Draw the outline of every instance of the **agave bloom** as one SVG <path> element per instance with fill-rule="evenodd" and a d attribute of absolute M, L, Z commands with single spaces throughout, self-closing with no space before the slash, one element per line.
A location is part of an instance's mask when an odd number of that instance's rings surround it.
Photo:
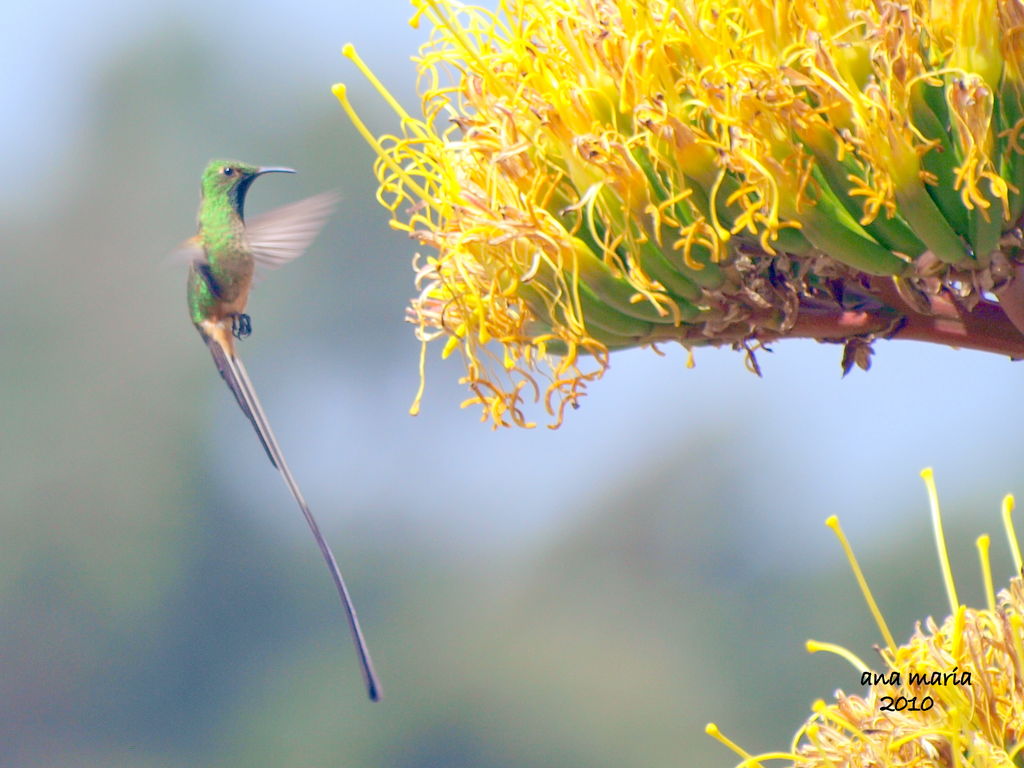
<path fill-rule="evenodd" d="M 906 338 L 1024 356 L 1024 289 L 1019 221 L 1024 210 L 1024 87 L 1022 68 L 1023 0 L 719 0 L 503 0 L 497 13 L 447 0 L 415 0 L 414 24 L 427 19 L 434 31 L 418 57 L 423 117 L 407 115 L 347 46 L 346 50 L 401 116 L 400 132 L 378 139 L 366 132 L 339 85 L 334 91 L 378 154 L 379 199 L 392 212 L 392 225 L 411 234 L 422 248 L 415 261 L 418 293 L 409 311 L 423 341 L 442 340 L 445 355 L 461 351 L 473 399 L 495 424 L 526 424 L 524 400 L 541 398 L 555 421 L 607 367 L 612 350 L 675 341 L 688 347 L 728 345 L 752 355 L 760 345 L 785 337 L 808 337 L 844 344 L 843 368 L 867 367 L 874 338 Z"/>
<path fill-rule="evenodd" d="M 879 649 L 882 668 L 874 670 L 843 647 L 808 641 L 809 651 L 835 651 L 853 664 L 867 688 L 863 695 L 849 695 L 837 690 L 834 703 L 815 702 L 812 717 L 799 729 L 788 752 L 752 756 L 724 737 L 713 723 L 706 731 L 742 756 L 741 767 L 760 766 L 767 760 L 781 760 L 795 768 L 839 768 L 847 766 L 873 766 L 879 768 L 936 768 L 940 766 L 982 768 L 1020 766 L 1024 749 L 1024 580 L 1018 575 L 1007 588 L 995 595 L 989 561 L 989 537 L 977 539 L 988 605 L 973 609 L 959 602 L 946 548 L 931 469 L 922 473 L 928 489 L 939 557 L 952 614 L 939 624 L 929 617 L 905 644 L 897 645 L 874 600 L 836 518 L 828 520 L 841 543 L 886 644 Z M 1003 517 L 1017 573 L 1021 574 L 1021 551 L 1011 521 L 1014 499 L 1008 495 L 1003 504 Z"/>

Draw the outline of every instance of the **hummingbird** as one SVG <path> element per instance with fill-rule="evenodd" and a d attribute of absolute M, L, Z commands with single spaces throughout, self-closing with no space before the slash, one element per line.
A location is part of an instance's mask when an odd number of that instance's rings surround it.
<path fill-rule="evenodd" d="M 325 560 L 346 613 L 370 700 L 378 700 L 381 691 L 353 603 L 336 561 L 287 464 L 243 364 L 236 353 L 235 342 L 251 334 L 252 323 L 245 311 L 254 276 L 265 269 L 274 269 L 300 256 L 314 239 L 339 200 L 335 192 L 326 192 L 245 220 L 244 213 L 245 198 L 253 180 L 266 173 L 296 173 L 292 168 L 255 166 L 232 160 L 213 160 L 207 166 L 202 177 L 197 235 L 186 242 L 178 253 L 189 261 L 187 295 L 190 318 L 207 346 L 220 373 L 254 429 L 273 466 L 278 469 L 302 513 Z"/>

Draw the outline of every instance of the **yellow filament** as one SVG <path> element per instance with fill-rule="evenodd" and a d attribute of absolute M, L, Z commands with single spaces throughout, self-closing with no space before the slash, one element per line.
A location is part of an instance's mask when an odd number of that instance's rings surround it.
<path fill-rule="evenodd" d="M 836 516 L 832 515 L 826 521 L 826 525 L 832 529 L 843 548 L 865 600 L 884 639 L 891 654 L 895 655 L 897 645 L 868 586 L 867 582 Z"/>
<path fill-rule="evenodd" d="M 753 765 L 760 766 L 756 759 L 738 745 L 726 737 L 720 730 L 716 724 L 712 722 L 707 724 L 704 731 L 710 736 L 714 738 L 741 757 L 744 765 Z"/>
<path fill-rule="evenodd" d="M 1015 499 L 1012 494 L 1008 494 L 1003 498 L 1002 509 L 1002 514 L 1004 527 L 1013 558 L 1016 572 L 1021 572 L 1023 566 L 1019 542 L 1016 536 L 1012 518 L 1012 514 L 1015 507 Z"/>
<path fill-rule="evenodd" d="M 404 124 L 411 124 L 415 126 L 417 123 L 398 102 L 360 57 L 351 42 L 343 47 L 342 54 L 353 62 L 371 84 L 392 108 Z M 421 135 L 425 135 L 424 130 L 420 129 L 416 131 Z"/>
<path fill-rule="evenodd" d="M 709 199 L 709 212 L 711 219 L 712 226 L 718 237 L 723 242 L 727 242 L 731 237 L 730 233 L 719 221 L 717 211 L 717 201 L 718 195 L 721 185 L 725 178 L 725 171 L 721 170 L 717 176 L 708 195 Z M 712 260 L 717 261 L 717 259 Z"/>
<path fill-rule="evenodd" d="M 889 745 L 890 750 L 894 751 L 905 744 L 918 739 L 926 735 L 934 735 L 950 739 L 952 736 L 952 731 L 947 728 L 925 728 L 927 729 L 917 730 L 903 737 L 893 740 Z"/>
<path fill-rule="evenodd" d="M 451 36 L 451 39 L 457 43 L 461 50 L 476 66 L 476 73 L 487 80 L 488 89 L 496 91 L 500 88 L 501 84 L 493 75 L 490 69 L 482 59 L 463 34 L 463 29 L 453 22 L 451 18 L 443 13 L 442 9 L 435 0 L 423 0 L 425 6 L 429 6 L 434 15 L 435 20 L 441 23 Z"/>
<path fill-rule="evenodd" d="M 332 86 L 332 92 L 339 101 L 358 131 L 377 154 L 394 172 L 400 176 L 408 188 L 424 201 L 428 202 L 433 199 L 427 192 L 410 177 L 408 173 L 393 160 L 390 154 L 386 152 L 375 137 L 358 116 L 348 99 L 346 86 L 341 82 Z"/>
<path fill-rule="evenodd" d="M 959 658 L 962 652 L 964 639 L 964 628 L 966 620 L 966 605 L 961 605 L 955 610 L 952 634 L 951 654 L 954 659 Z"/>
<path fill-rule="evenodd" d="M 818 755 L 824 762 L 828 768 L 835 768 L 835 764 L 829 757 L 826 751 L 822 746 L 819 739 L 820 727 L 815 723 L 810 723 L 804 731 L 808 740 L 814 747 L 818 749 Z M 792 746 L 792 751 L 796 754 L 798 748 L 798 744 L 795 740 Z"/>
<path fill-rule="evenodd" d="M 807 640 L 805 645 L 806 649 L 809 653 L 828 652 L 838 655 L 850 663 L 856 669 L 861 673 L 869 672 L 870 668 L 858 657 L 854 653 L 843 647 L 835 644 L 812 640 Z"/>
<path fill-rule="evenodd" d="M 834 723 L 847 730 L 859 739 L 863 740 L 867 737 L 864 732 L 842 716 L 837 709 L 829 707 L 824 701 L 819 699 L 814 702 L 812 706 L 812 711 L 824 721 Z"/>
<path fill-rule="evenodd" d="M 948 720 L 951 724 L 949 736 L 954 768 L 958 768 L 961 764 L 961 749 L 960 744 L 962 727 L 959 709 L 955 707 L 950 707 L 947 713 Z"/>
<path fill-rule="evenodd" d="M 1012 639 L 1014 646 L 1018 668 L 1016 671 L 1019 679 L 1022 671 L 1019 668 L 1020 660 L 1024 658 L 1024 642 L 1022 642 L 1022 634 L 1024 634 L 1024 617 L 1018 614 L 1013 614 L 1009 619 L 1012 632 Z"/>
<path fill-rule="evenodd" d="M 950 613 L 955 615 L 960 604 L 957 595 L 943 529 L 937 491 L 934 481 L 934 473 L 931 467 L 923 469 L 920 474 L 925 483 L 930 505 L 934 532 L 944 581 L 950 605 Z"/>
<path fill-rule="evenodd" d="M 1008 752 L 1008 758 L 1010 762 L 1016 765 L 1016 757 L 1021 751 L 1024 747 L 1024 740 L 1014 746 L 1012 750 Z"/>
<path fill-rule="evenodd" d="M 992 579 L 990 556 L 990 537 L 986 534 L 978 537 L 976 541 L 982 572 L 983 585 L 985 590 L 986 596 L 987 606 L 990 611 L 995 611 L 995 598 L 994 587 Z"/>
<path fill-rule="evenodd" d="M 419 414 L 425 389 L 425 371 L 426 359 L 427 339 L 421 340 L 421 347 L 419 359 L 419 383 L 414 400 L 410 407 L 408 412 L 411 416 L 415 416 Z"/>

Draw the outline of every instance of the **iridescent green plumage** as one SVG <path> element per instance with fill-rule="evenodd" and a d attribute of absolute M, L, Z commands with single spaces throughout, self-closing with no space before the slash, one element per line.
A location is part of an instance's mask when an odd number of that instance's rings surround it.
<path fill-rule="evenodd" d="M 234 340 L 246 337 L 251 329 L 249 317 L 244 312 L 257 266 L 272 269 L 300 256 L 322 226 L 337 200 L 333 193 L 324 193 L 245 221 L 244 206 L 247 191 L 255 178 L 267 172 L 295 172 L 290 169 L 258 167 L 234 161 L 213 160 L 203 173 L 198 234 L 184 247 L 190 261 L 187 291 L 190 318 L 207 345 L 220 372 L 246 417 L 250 420 L 272 464 L 281 473 L 314 536 L 332 576 L 350 626 L 370 698 L 377 701 L 380 689 L 357 617 L 338 565 L 287 465 L 242 362 L 235 354 Z"/>
<path fill-rule="evenodd" d="M 199 229 L 197 240 L 204 256 L 202 262 L 192 261 L 189 279 L 189 305 L 192 322 L 197 324 L 216 316 L 225 303 L 234 305 L 241 301 L 243 309 L 251 283 L 254 271 L 254 258 L 245 234 L 244 217 L 244 203 L 246 194 L 253 180 L 262 173 L 274 171 L 291 172 L 291 169 L 264 169 L 235 161 L 211 161 L 204 172 L 202 180 L 202 198 L 198 218 Z"/>

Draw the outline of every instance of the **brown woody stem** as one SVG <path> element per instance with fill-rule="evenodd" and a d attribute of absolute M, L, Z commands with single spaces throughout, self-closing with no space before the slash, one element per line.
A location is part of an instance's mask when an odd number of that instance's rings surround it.
<path fill-rule="evenodd" d="M 965 348 L 1005 355 L 1015 359 L 1024 359 L 1024 333 L 1014 321 L 1009 307 L 1016 296 L 1007 292 L 1000 293 L 1001 304 L 981 299 L 970 310 L 943 293 L 926 299 L 927 312 L 906 302 L 889 281 L 879 279 L 857 288 L 868 309 L 848 310 L 838 306 L 828 307 L 812 300 L 802 302 L 787 330 L 765 330 L 766 322 L 760 323 L 761 329 L 751 337 L 748 324 L 741 321 L 727 329 L 720 329 L 712 340 L 692 326 L 671 327 L 659 326 L 655 335 L 642 340 L 649 342 L 676 340 L 692 344 L 743 344 L 750 341 L 771 342 L 787 338 L 809 338 L 840 343 L 861 339 L 899 339 L 934 343 L 955 348 Z M 1013 305 L 1021 308 L 1020 324 L 1024 326 L 1024 295 Z M 1024 286 L 1023 278 L 1016 283 Z"/>
<path fill-rule="evenodd" d="M 957 305 L 947 297 L 937 296 L 932 299 L 933 314 L 920 313 L 903 303 L 894 292 L 886 298 L 891 306 L 871 311 L 854 311 L 813 309 L 801 310 L 792 328 L 786 333 L 758 336 L 761 341 L 789 337 L 842 341 L 859 336 L 920 341 L 1002 354 L 1014 358 L 1024 358 L 1024 336 L 998 304 L 981 301 L 970 311 Z"/>

